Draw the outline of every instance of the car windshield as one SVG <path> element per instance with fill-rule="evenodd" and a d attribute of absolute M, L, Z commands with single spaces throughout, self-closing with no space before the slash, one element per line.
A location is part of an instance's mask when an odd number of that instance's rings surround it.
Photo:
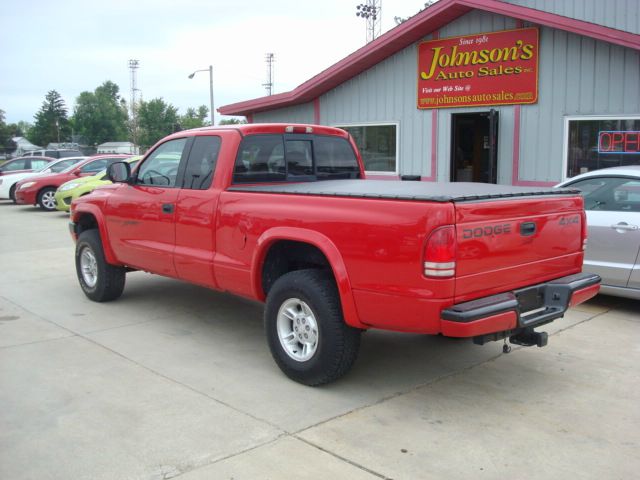
<path fill-rule="evenodd" d="M 86 158 L 87 157 L 72 157 L 61 160 L 51 167 L 51 172 L 59 173 L 67 170 Z"/>
<path fill-rule="evenodd" d="M 67 173 L 74 169 L 79 161 L 70 165 L 59 172 L 60 173 Z"/>
<path fill-rule="evenodd" d="M 45 173 L 49 171 L 53 173 L 58 173 L 79 161 L 79 159 L 64 159 L 66 160 L 61 160 L 54 162 L 49 163 L 36 172 L 41 173 Z"/>

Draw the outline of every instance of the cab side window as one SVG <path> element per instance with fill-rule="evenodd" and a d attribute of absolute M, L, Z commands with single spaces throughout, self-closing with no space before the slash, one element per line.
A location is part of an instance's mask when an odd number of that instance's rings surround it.
<path fill-rule="evenodd" d="M 201 190 L 207 190 L 211 185 L 221 144 L 221 139 L 217 136 L 196 136 L 191 149 L 186 167 L 182 187 L 186 189 Z"/>
<path fill-rule="evenodd" d="M 140 166 L 137 171 L 137 176 L 136 184 L 141 185 L 169 187 L 175 187 L 178 169 L 187 138 L 180 138 L 163 143 L 150 154 Z"/>

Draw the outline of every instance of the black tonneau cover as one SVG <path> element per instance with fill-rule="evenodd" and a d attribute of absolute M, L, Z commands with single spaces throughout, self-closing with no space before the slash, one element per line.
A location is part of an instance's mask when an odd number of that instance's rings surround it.
<path fill-rule="evenodd" d="M 580 190 L 572 189 L 560 189 L 540 187 L 525 187 L 466 182 L 436 183 L 432 182 L 372 180 L 327 180 L 322 181 L 280 184 L 258 185 L 236 185 L 229 188 L 230 191 L 255 192 L 303 195 L 369 198 L 407 200 L 418 200 L 440 202 L 455 202 L 517 197 L 533 196 L 578 194 Z"/>

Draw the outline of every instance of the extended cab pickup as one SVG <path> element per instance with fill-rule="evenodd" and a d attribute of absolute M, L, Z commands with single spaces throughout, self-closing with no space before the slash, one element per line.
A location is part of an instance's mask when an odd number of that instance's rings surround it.
<path fill-rule="evenodd" d="M 492 340 L 510 339 L 513 344 L 544 346 L 548 337 L 534 328 L 562 317 L 567 308 L 591 298 L 599 291 L 599 276 L 581 273 L 587 231 L 582 199 L 577 191 L 466 183 L 439 183 L 366 180 L 360 155 L 351 137 L 340 129 L 307 125 L 256 124 L 191 130 L 174 134 L 157 143 L 131 173 L 128 163 L 119 162 L 108 168 L 112 183 L 72 203 L 70 228 L 76 243 L 76 268 L 80 286 L 89 299 L 100 302 L 116 299 L 123 293 L 126 271 L 143 270 L 265 302 L 265 331 L 275 363 L 292 379 L 308 385 L 327 383 L 347 373 L 357 356 L 361 331 L 372 328 L 470 338 L 479 344 Z"/>

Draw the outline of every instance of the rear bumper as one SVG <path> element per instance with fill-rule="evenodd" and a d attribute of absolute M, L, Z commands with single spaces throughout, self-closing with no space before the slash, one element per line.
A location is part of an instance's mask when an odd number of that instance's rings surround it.
<path fill-rule="evenodd" d="M 543 325 L 563 316 L 568 308 L 588 300 L 598 293 L 601 279 L 598 275 L 587 273 L 579 273 L 529 287 L 454 305 L 442 311 L 441 318 L 441 333 L 446 336 L 457 337 L 475 337 L 500 332 L 509 332 Z"/>

